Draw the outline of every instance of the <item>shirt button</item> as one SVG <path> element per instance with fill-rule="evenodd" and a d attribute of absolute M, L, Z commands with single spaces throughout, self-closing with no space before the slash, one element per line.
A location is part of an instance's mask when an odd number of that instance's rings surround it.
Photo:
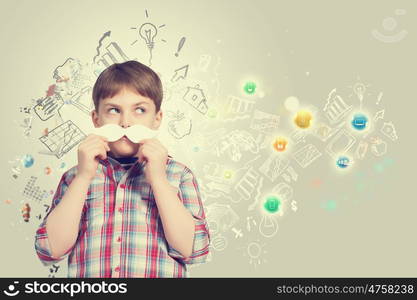
<path fill-rule="evenodd" d="M 127 186 L 125 184 L 121 184 L 120 187 L 121 188 L 123 189 Z"/>
<path fill-rule="evenodd" d="M 118 210 L 121 214 L 123 211 L 123 207 L 119 207 Z"/>
<path fill-rule="evenodd" d="M 121 238 L 120 235 L 117 239 L 118 242 L 121 242 Z"/>
<path fill-rule="evenodd" d="M 120 267 L 119 266 L 115 268 L 114 271 L 116 272 L 120 272 Z"/>

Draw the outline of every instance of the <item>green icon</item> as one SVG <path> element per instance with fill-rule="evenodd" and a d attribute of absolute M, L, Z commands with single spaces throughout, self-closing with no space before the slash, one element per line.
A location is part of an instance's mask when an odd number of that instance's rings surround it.
<path fill-rule="evenodd" d="M 214 109 L 210 109 L 208 112 L 208 117 L 212 118 L 216 118 L 217 114 L 217 111 Z"/>
<path fill-rule="evenodd" d="M 247 82 L 244 87 L 244 91 L 248 94 L 252 94 L 255 93 L 256 88 L 256 84 L 253 82 Z"/>
<path fill-rule="evenodd" d="M 333 211 L 337 208 L 337 204 L 335 200 L 328 200 L 327 202 L 322 205 L 327 211 Z"/>
<path fill-rule="evenodd" d="M 274 196 L 268 196 L 264 204 L 264 207 L 268 212 L 273 213 L 277 212 L 281 203 L 280 199 Z"/>

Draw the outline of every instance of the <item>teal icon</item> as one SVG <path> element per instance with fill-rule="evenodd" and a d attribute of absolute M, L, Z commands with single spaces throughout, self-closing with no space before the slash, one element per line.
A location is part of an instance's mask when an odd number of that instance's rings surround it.
<path fill-rule="evenodd" d="M 345 156 L 340 156 L 342 157 L 339 157 L 336 163 L 339 168 L 347 168 L 349 166 L 350 162 L 349 158 Z"/>
<path fill-rule="evenodd" d="M 362 114 L 355 114 L 355 115 L 352 121 L 352 125 L 354 129 L 359 130 L 363 130 L 366 128 L 368 121 L 368 119 L 366 115 Z"/>

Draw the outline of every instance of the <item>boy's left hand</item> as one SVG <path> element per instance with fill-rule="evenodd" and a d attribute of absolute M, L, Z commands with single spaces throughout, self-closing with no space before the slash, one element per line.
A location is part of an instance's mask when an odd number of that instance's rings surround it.
<path fill-rule="evenodd" d="M 166 178 L 166 165 L 168 157 L 168 151 L 161 143 L 158 139 L 154 138 L 152 139 L 145 139 L 140 142 L 139 150 L 135 156 L 138 157 L 139 162 L 146 161 L 145 174 L 147 182 L 151 184 L 157 180 L 162 178 Z"/>

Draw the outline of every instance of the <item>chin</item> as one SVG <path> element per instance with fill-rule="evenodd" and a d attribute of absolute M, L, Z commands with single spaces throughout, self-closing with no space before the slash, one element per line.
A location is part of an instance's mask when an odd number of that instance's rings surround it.
<path fill-rule="evenodd" d="M 132 143 L 129 141 L 118 141 L 114 142 L 109 145 L 112 153 L 118 157 L 133 157 L 137 153 L 139 146 L 138 148 L 139 145 Z"/>

